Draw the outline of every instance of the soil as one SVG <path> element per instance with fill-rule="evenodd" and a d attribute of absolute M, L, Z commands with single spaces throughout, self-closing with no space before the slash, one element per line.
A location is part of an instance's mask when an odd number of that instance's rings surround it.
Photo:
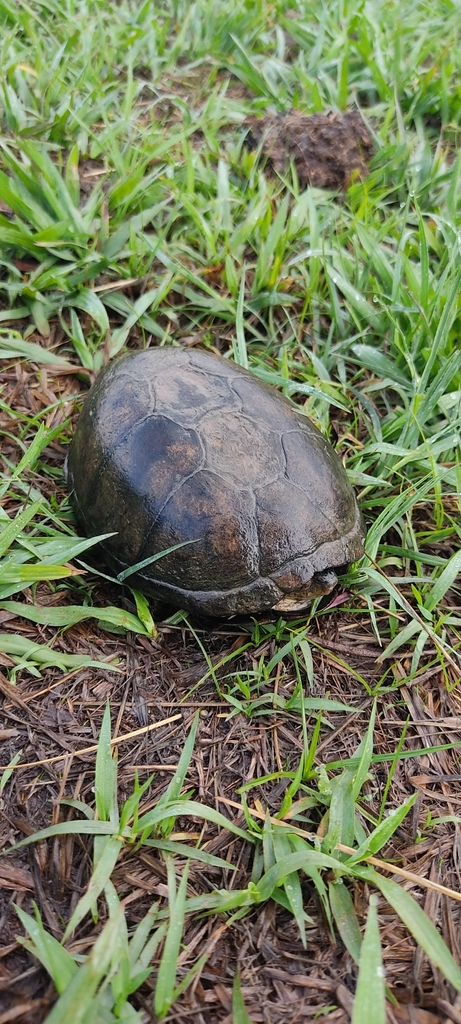
<path fill-rule="evenodd" d="M 373 154 L 373 143 L 371 135 L 359 111 L 350 111 L 343 114 L 318 114 L 306 115 L 299 111 L 293 110 L 287 114 L 269 114 L 259 119 L 254 117 L 248 120 L 249 130 L 246 144 L 251 148 L 261 147 L 262 152 L 275 172 L 286 175 L 291 162 L 294 166 L 300 187 L 310 186 L 328 190 L 344 190 L 357 177 L 365 177 L 368 172 L 368 164 Z"/>
<path fill-rule="evenodd" d="M 284 772 L 296 770 L 303 747 L 302 719 L 297 709 L 279 711 L 280 703 L 291 699 L 298 683 L 295 666 L 287 654 L 258 693 L 267 700 L 252 717 L 234 710 L 226 698 L 240 674 L 255 670 L 263 656 L 266 664 L 282 644 L 269 617 L 261 617 L 259 643 L 241 651 L 253 632 L 251 621 L 168 623 L 168 609 L 161 609 L 156 638 L 109 633 L 88 620 L 63 632 L 32 624 L 8 611 L 0 611 L 0 629 L 70 653 L 89 654 L 102 665 L 66 673 L 51 669 L 34 678 L 26 669 L 19 672 L 14 687 L 7 677 L 12 658 L 1 654 L 0 774 L 20 750 L 20 759 L 1 791 L 0 848 L 4 853 L 16 842 L 52 823 L 80 817 L 63 799 L 81 800 L 94 807 L 95 748 L 107 699 L 110 703 L 113 735 L 119 738 L 119 800 L 131 794 L 136 771 L 141 783 L 154 776 L 141 805 L 152 807 L 172 777 L 196 711 L 199 715 L 197 741 L 186 783 L 193 796 L 245 828 L 240 786 L 254 782 L 246 796 L 254 810 L 278 815 L 287 784 Z M 390 810 L 416 791 L 419 799 L 382 854 L 394 867 L 407 869 L 423 883 L 402 882 L 428 912 L 459 962 L 461 956 L 460 903 L 424 886 L 429 879 L 459 891 L 460 840 L 459 749 L 461 722 L 451 666 L 445 673 L 428 643 L 419 676 L 409 683 L 411 649 L 385 661 L 366 606 L 356 594 L 350 611 L 336 599 L 313 619 L 308 634 L 313 660 L 313 680 L 302 679 L 306 697 L 330 697 L 349 706 L 350 711 L 325 712 L 314 765 L 333 764 L 355 752 L 370 718 L 376 688 L 379 693 L 374 752 L 383 756 L 364 788 L 364 813 L 378 815 L 383 795 Z M 180 961 L 181 978 L 204 951 L 209 955 L 204 967 L 165 1019 L 188 1024 L 231 1024 L 232 980 L 238 968 L 246 1007 L 253 1024 L 287 1024 L 318 1019 L 331 1024 L 349 1024 L 357 969 L 339 938 L 331 933 L 313 887 L 305 881 L 306 949 L 291 915 L 274 901 L 257 907 L 240 920 L 201 917 L 187 921 Z M 91 874 L 91 840 L 83 835 L 43 841 L 13 852 L 0 859 L 0 1024 L 43 1024 L 57 996 L 45 972 L 19 941 L 24 932 L 14 906 L 31 913 L 36 903 L 46 928 L 58 939 Z M 461 1003 L 385 901 L 379 897 L 378 908 L 389 996 L 387 1024 L 432 1024 L 461 1021 Z M 48 428 L 59 426 L 72 410 L 82 377 L 18 364 L 2 373 L 4 409 L 13 404 L 22 424 L 46 408 Z M 188 894 L 194 896 L 222 888 L 247 888 L 251 876 L 254 848 L 222 828 L 190 818 L 176 822 L 175 834 L 228 861 L 237 871 L 191 863 Z M 112 877 L 131 927 L 140 920 L 154 901 L 166 906 L 166 867 L 156 847 L 125 848 Z M 87 576 L 74 582 L 74 592 L 51 583 L 23 593 L 21 600 L 46 605 L 80 604 L 91 585 L 94 605 L 119 604 L 134 612 L 130 593 Z M 55 438 L 28 483 L 60 501 L 65 450 Z M 4 469 L 19 462 L 18 422 L 0 409 Z M 101 901 L 99 923 L 85 919 L 67 947 L 85 955 L 99 933 L 105 910 Z M 131 999 L 151 1023 L 154 974 Z M 369 894 L 363 884 L 350 887 L 360 923 L 365 923 Z M 321 834 L 322 822 L 314 812 L 305 828 Z M 392 759 L 403 732 L 406 758 Z M 21 505 L 20 493 L 6 507 L 11 516 Z M 377 628 L 388 616 L 375 602 Z M 311 737 L 317 713 L 307 714 L 307 733 Z M 112 672 L 104 661 L 117 659 L 118 672 Z"/>

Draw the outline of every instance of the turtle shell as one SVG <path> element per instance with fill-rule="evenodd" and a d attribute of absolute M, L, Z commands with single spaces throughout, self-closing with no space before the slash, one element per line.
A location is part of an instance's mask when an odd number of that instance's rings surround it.
<path fill-rule="evenodd" d="M 289 400 L 242 368 L 218 356 L 200 350 L 163 348 L 142 351 L 117 359 L 101 372 L 86 398 L 68 454 L 68 481 L 77 514 L 88 535 L 115 534 L 102 544 L 107 561 L 117 573 L 177 545 L 184 545 L 137 570 L 128 580 L 135 587 L 178 606 L 209 615 L 256 612 L 273 608 L 283 611 L 307 607 L 313 596 L 329 592 L 337 581 L 336 572 L 362 556 L 365 531 L 357 500 L 339 457 L 321 433 Z"/>

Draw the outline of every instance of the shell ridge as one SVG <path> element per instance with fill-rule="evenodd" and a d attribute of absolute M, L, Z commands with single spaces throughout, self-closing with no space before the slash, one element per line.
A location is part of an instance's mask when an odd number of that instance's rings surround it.
<path fill-rule="evenodd" d="M 158 415 L 156 411 L 151 411 L 145 414 L 139 419 L 123 434 L 115 441 L 113 445 L 108 451 L 105 457 L 98 467 L 98 473 L 101 475 L 110 463 L 120 446 L 124 444 L 129 438 L 132 433 L 139 429 L 139 425 Z M 171 417 L 163 417 L 174 423 Z"/>
<path fill-rule="evenodd" d="M 290 477 L 288 469 L 288 458 L 284 443 L 284 436 L 286 432 L 283 432 L 281 439 L 281 444 L 285 455 L 286 463 L 286 472 L 285 476 L 292 486 L 302 494 L 305 501 L 308 502 L 313 511 L 317 517 L 322 517 L 333 531 L 334 539 L 338 539 L 340 535 L 329 517 L 323 509 L 319 508 L 319 504 L 316 500 L 311 498 L 307 490 L 295 480 Z M 310 551 L 315 550 L 315 542 L 313 547 Z M 297 433 L 297 431 L 289 431 L 289 433 Z"/>
<path fill-rule="evenodd" d="M 161 516 L 168 504 L 187 482 L 204 469 L 205 467 L 202 465 L 195 469 L 189 474 L 181 479 L 171 490 L 161 506 L 159 508 L 155 517 L 152 521 L 144 541 L 142 552 L 144 552 L 149 545 L 149 541 L 156 526 L 157 526 Z"/>

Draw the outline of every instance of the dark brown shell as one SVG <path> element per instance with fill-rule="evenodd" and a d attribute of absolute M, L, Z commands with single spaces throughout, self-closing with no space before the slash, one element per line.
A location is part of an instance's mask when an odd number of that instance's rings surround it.
<path fill-rule="evenodd" d="M 351 563 L 363 555 L 364 526 L 354 493 L 339 457 L 317 428 L 284 397 L 233 363 L 204 351 L 161 348 L 123 356 L 102 371 L 87 396 L 69 452 L 68 479 L 75 506 L 89 536 L 115 532 L 103 545 L 108 562 L 119 572 L 177 544 L 190 542 L 128 577 L 130 584 L 173 604 L 210 615 L 252 613 L 275 607 L 285 610 L 304 608 L 316 594 L 327 593 L 336 582 L 335 570 Z"/>

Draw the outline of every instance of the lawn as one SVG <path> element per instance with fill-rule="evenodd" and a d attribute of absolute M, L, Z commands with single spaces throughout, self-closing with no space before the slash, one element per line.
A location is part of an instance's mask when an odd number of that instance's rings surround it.
<path fill-rule="evenodd" d="M 317 1019 L 333 1024 L 459 1024 L 461 1017 L 460 569 L 461 281 L 461 20 L 456 2 L 275 0 L 147 1 L 0 0 L 0 688 L 3 698 L 0 726 L 0 1024 L 145 1024 L 159 1020 L 188 1024 L 284 1024 Z M 367 525 L 366 555 L 344 575 L 332 596 L 314 600 L 308 612 L 206 619 L 154 602 L 114 577 L 91 540 L 81 535 L 66 489 L 65 457 L 85 394 L 101 368 L 122 352 L 155 346 L 194 346 L 217 352 L 283 392 L 330 438 L 355 488 Z"/>

